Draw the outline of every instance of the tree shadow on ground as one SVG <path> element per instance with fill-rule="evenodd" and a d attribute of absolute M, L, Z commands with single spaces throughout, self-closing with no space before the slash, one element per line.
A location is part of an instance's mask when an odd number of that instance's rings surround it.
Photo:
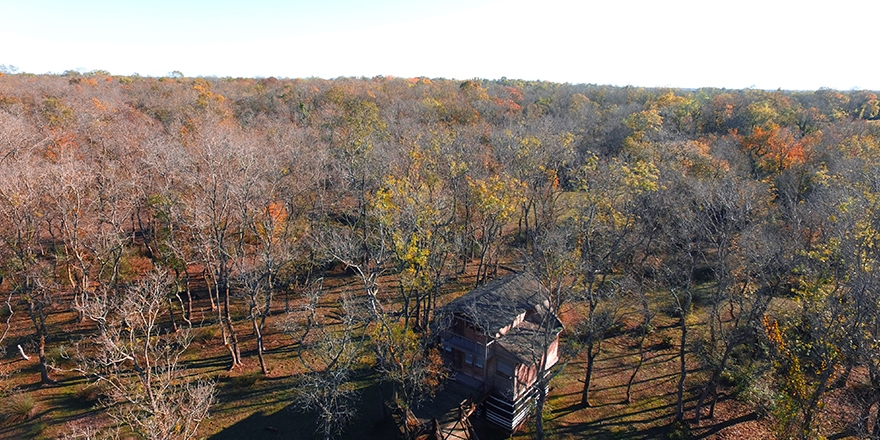
<path fill-rule="evenodd" d="M 698 428 L 693 428 L 694 436 L 695 439 L 701 439 L 710 438 L 722 430 L 741 423 L 757 420 L 758 418 L 756 411 L 735 418 L 723 421 L 714 425 L 702 426 Z"/>
<path fill-rule="evenodd" d="M 295 386 L 288 378 L 260 378 L 257 384 L 249 386 L 245 384 L 232 384 L 235 379 L 222 383 L 218 398 L 228 402 L 233 399 L 238 400 L 256 400 L 254 407 L 266 407 L 267 402 L 259 400 L 261 396 L 271 395 L 287 400 L 287 404 L 282 400 L 274 400 L 267 405 L 276 408 L 257 412 L 227 427 L 208 438 L 212 440 L 237 439 L 300 439 L 307 440 L 323 438 L 316 430 L 318 426 L 316 413 L 304 410 L 293 401 L 294 392 L 283 388 Z M 389 411 L 383 411 L 382 399 L 390 395 L 388 389 L 382 390 L 376 376 L 363 370 L 357 382 L 363 386 L 357 404 L 357 413 L 353 421 L 346 426 L 339 438 L 358 440 L 398 438 L 399 433 Z"/>
<path fill-rule="evenodd" d="M 580 438 L 603 439 L 616 439 L 643 440 L 665 438 L 670 428 L 674 413 L 675 402 L 670 399 L 671 395 L 663 396 L 670 400 L 662 404 L 645 408 L 629 408 L 621 403 L 621 410 L 613 415 L 600 418 L 584 423 L 560 423 L 553 428 L 551 434 L 558 436 L 575 436 Z M 685 400 L 685 413 L 692 410 L 696 400 L 696 396 Z M 557 413 L 566 413 L 586 408 L 576 405 L 572 407 L 561 408 Z"/>
<path fill-rule="evenodd" d="M 210 437 L 213 440 L 253 438 L 278 439 L 309 439 L 320 438 L 315 432 L 314 415 L 298 411 L 292 404 L 273 413 L 257 412 Z"/>

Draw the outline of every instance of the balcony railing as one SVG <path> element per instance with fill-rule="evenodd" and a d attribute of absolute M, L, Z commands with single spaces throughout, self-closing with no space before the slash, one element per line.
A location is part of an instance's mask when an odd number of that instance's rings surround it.
<path fill-rule="evenodd" d="M 484 345 L 478 343 L 455 334 L 449 333 L 445 337 L 443 342 L 444 346 L 450 346 L 470 353 L 482 355 L 485 349 Z"/>

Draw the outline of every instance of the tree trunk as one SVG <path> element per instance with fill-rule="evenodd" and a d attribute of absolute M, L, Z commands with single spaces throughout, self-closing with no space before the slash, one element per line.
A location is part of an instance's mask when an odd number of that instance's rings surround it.
<path fill-rule="evenodd" d="M 41 380 L 41 384 L 46 385 L 54 383 L 49 377 L 48 373 L 47 366 L 45 351 L 45 333 L 40 331 L 39 340 L 39 363 Z"/>
<path fill-rule="evenodd" d="M 169 313 L 169 317 L 171 325 L 171 331 L 177 333 L 178 329 L 174 312 L 174 302 L 172 298 L 168 296 Z"/>
<path fill-rule="evenodd" d="M 185 270 L 185 282 L 186 286 L 185 289 L 187 297 L 187 309 L 186 313 L 188 322 L 191 325 L 190 321 L 192 320 L 193 301 L 191 287 L 191 283 L 190 276 L 187 270 Z"/>
<path fill-rule="evenodd" d="M 38 339 L 38 351 L 40 375 L 42 385 L 49 385 L 55 382 L 49 378 L 45 352 L 46 338 L 47 329 L 46 331 L 45 318 L 42 305 L 35 305 L 35 302 L 32 298 L 28 303 L 31 317 Z"/>
<path fill-rule="evenodd" d="M 709 394 L 712 393 L 713 397 L 713 402 L 710 411 L 709 418 L 714 417 L 714 404 L 717 399 L 717 384 L 720 377 L 726 366 L 730 354 L 737 344 L 732 340 L 727 346 L 719 364 L 715 369 L 709 381 L 706 385 L 696 405 L 695 412 L 695 422 L 698 424 L 701 418 L 701 412 L 702 406 Z"/>
<path fill-rule="evenodd" d="M 210 303 L 212 312 L 217 310 L 217 302 L 219 302 L 220 288 L 219 284 L 217 279 L 213 277 L 213 270 L 212 272 L 212 280 L 211 280 L 214 284 L 214 289 L 208 288 Z M 208 277 L 204 270 L 203 272 L 203 277 L 207 285 L 208 282 Z M 214 300 L 216 295 L 216 301 Z"/>
<path fill-rule="evenodd" d="M 476 285 L 479 286 L 485 283 L 488 270 L 487 268 L 486 257 L 488 249 L 488 244 L 484 242 L 481 245 L 479 260 L 476 277 Z"/>
<path fill-rule="evenodd" d="M 680 375 L 677 387 L 677 399 L 675 421 L 681 421 L 684 419 L 684 410 L 683 406 L 684 398 L 684 386 L 687 372 L 685 355 L 688 330 L 686 319 L 685 312 L 683 309 L 680 322 L 681 330 L 681 334 L 679 354 L 680 364 Z"/>
<path fill-rule="evenodd" d="M 801 435 L 802 440 L 806 440 L 812 436 L 812 428 L 813 418 L 821 396 L 826 390 L 830 377 L 834 370 L 834 365 L 828 365 L 821 375 L 819 380 L 819 384 L 813 393 L 807 406 L 804 410 L 804 420 Z"/>
<path fill-rule="evenodd" d="M 398 287 L 403 300 L 402 309 L 402 314 L 404 318 L 404 329 L 409 328 L 410 315 L 411 309 L 410 304 L 411 300 L 412 292 L 407 293 L 405 289 L 402 284 Z M 418 309 L 418 305 L 416 304 L 415 308 Z"/>
<path fill-rule="evenodd" d="M 644 364 L 645 356 L 644 344 L 646 340 L 647 334 L 647 329 L 643 329 L 641 337 L 639 344 L 639 360 L 630 377 L 627 384 L 626 395 L 624 403 L 628 404 L 631 403 L 631 392 L 634 380 L 643 364 Z"/>
<path fill-rule="evenodd" d="M 260 364 L 262 374 L 267 376 L 269 372 L 264 357 L 263 338 L 261 330 L 256 315 L 252 314 L 252 323 L 256 341 L 257 353 Z"/>
<path fill-rule="evenodd" d="M 224 322 L 229 334 L 231 344 L 229 348 L 232 356 L 232 369 L 241 365 L 241 356 L 236 332 L 231 318 L 230 307 L 230 298 L 228 285 L 225 285 L 223 289 L 224 296 L 223 301 L 223 306 Z"/>
<path fill-rule="evenodd" d="M 587 365 L 585 374 L 584 385 L 582 390 L 581 405 L 587 407 L 591 406 L 589 399 L 589 391 L 591 383 L 591 379 L 594 366 L 594 362 L 599 350 L 597 349 L 595 354 L 593 350 L 595 346 L 599 345 L 599 349 L 601 348 L 601 342 L 597 344 L 592 338 L 588 341 L 587 350 Z"/>
<path fill-rule="evenodd" d="M 535 416 L 536 420 L 536 434 L 535 436 L 536 440 L 543 440 L 545 436 L 543 424 L 543 410 L 546 397 L 546 387 L 543 379 L 538 381 L 537 385 L 539 386 L 538 397 L 536 404 L 536 412 Z M 542 370 L 539 374 L 543 374 Z"/>

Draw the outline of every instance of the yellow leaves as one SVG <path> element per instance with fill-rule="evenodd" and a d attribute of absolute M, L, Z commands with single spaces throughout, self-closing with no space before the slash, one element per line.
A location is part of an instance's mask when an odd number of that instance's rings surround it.
<path fill-rule="evenodd" d="M 599 158 L 595 153 L 591 152 L 586 152 L 589 156 L 585 159 L 585 163 L 582 169 L 582 171 L 585 175 L 590 172 L 593 172 L 597 170 L 599 165 Z"/>
<path fill-rule="evenodd" d="M 653 162 L 644 160 L 639 160 L 631 164 L 616 161 L 612 164 L 611 171 L 620 173 L 626 186 L 635 194 L 656 191 L 659 189 L 658 183 L 659 179 L 659 170 Z"/>
<path fill-rule="evenodd" d="M 422 105 L 426 108 L 438 114 L 442 114 L 446 111 L 442 103 L 436 99 L 432 97 L 427 97 L 422 100 Z"/>
<path fill-rule="evenodd" d="M 572 96 L 571 101 L 569 105 L 569 112 L 576 114 L 580 114 L 584 112 L 590 108 L 596 109 L 598 105 L 582 94 L 579 93 Z"/>
<path fill-rule="evenodd" d="M 192 87 L 198 94 L 196 101 L 196 106 L 201 109 L 213 111 L 222 117 L 226 117 L 230 116 L 230 112 L 225 108 L 224 103 L 226 99 L 223 95 L 216 93 L 211 90 L 211 84 L 206 80 L 202 78 L 197 78 L 193 80 Z"/>
<path fill-rule="evenodd" d="M 573 148 L 576 138 L 574 134 L 567 131 L 560 134 L 558 140 L 559 144 L 565 149 Z"/>
<path fill-rule="evenodd" d="M 380 136 L 384 135 L 387 128 L 387 124 L 382 118 L 378 106 L 374 102 L 361 99 L 348 99 L 343 104 L 343 108 L 345 112 L 343 124 L 339 127 L 343 131 L 346 142 L 346 148 L 352 149 L 351 153 L 358 154 L 362 154 L 372 150 L 372 141 L 375 136 Z"/>
<path fill-rule="evenodd" d="M 770 340 L 772 342 L 777 345 L 778 349 L 785 350 L 785 342 L 783 338 L 780 330 L 778 321 L 774 319 L 769 318 L 768 316 L 764 316 L 762 319 L 766 334 Z"/>
<path fill-rule="evenodd" d="M 399 241 L 398 246 L 400 250 L 399 254 L 402 255 L 402 260 L 412 264 L 414 266 L 425 266 L 430 253 L 428 249 L 420 247 L 420 238 L 416 233 L 412 233 L 409 240 L 407 242 Z M 430 231 L 427 231 L 424 238 L 429 240 L 431 236 Z"/>
<path fill-rule="evenodd" d="M 624 140 L 624 151 L 632 157 L 641 158 L 646 158 L 652 156 L 651 151 L 654 141 L 662 126 L 663 121 L 662 117 L 657 109 L 650 109 L 631 114 L 624 120 L 624 124 L 634 132 Z"/>
<path fill-rule="evenodd" d="M 780 356 L 774 357 L 774 366 L 783 373 L 784 382 L 782 383 L 782 387 L 790 396 L 800 399 L 804 399 L 808 397 L 808 383 L 798 355 L 787 346 L 785 338 L 778 321 L 764 316 L 762 320 L 765 329 L 765 333 L 769 340 L 774 345 Z"/>
<path fill-rule="evenodd" d="M 371 213 L 388 232 L 387 236 L 394 253 L 400 274 L 401 287 L 407 290 L 425 291 L 433 287 L 431 279 L 425 268 L 429 264 L 430 246 L 433 235 L 433 229 L 440 220 L 441 213 L 431 196 L 430 188 L 422 181 L 418 179 L 418 172 L 413 176 L 399 177 L 391 176 L 386 177 L 383 187 L 379 189 L 370 201 Z"/>
<path fill-rule="evenodd" d="M 842 242 L 840 237 L 828 237 L 825 241 L 817 243 L 807 251 L 802 251 L 801 255 L 824 265 L 830 262 L 834 262 L 840 259 L 841 247 Z"/>
<path fill-rule="evenodd" d="M 655 109 L 650 109 L 633 113 L 624 120 L 624 124 L 638 135 L 641 136 L 652 134 L 661 128 L 663 120 L 659 112 Z"/>
<path fill-rule="evenodd" d="M 47 120 L 50 126 L 57 127 L 65 125 L 74 122 L 75 116 L 72 108 L 64 104 L 60 99 L 53 97 L 46 97 L 42 103 L 42 114 Z"/>
<path fill-rule="evenodd" d="M 484 215 L 493 217 L 502 223 L 507 222 L 517 211 L 524 197 L 525 185 L 515 178 L 502 174 L 491 176 L 485 179 L 468 179 L 468 185 L 471 192 L 472 201 L 480 212 Z"/>
<path fill-rule="evenodd" d="M 528 151 L 535 151 L 541 147 L 541 142 L 536 136 L 528 135 L 523 137 L 520 141 L 520 145 L 521 149 Z"/>
<path fill-rule="evenodd" d="M 880 112 L 880 101 L 875 93 L 865 91 L 861 91 L 854 96 L 855 110 L 852 115 L 859 119 L 872 119 L 877 117 Z"/>
<path fill-rule="evenodd" d="M 379 215 L 378 216 L 380 222 L 385 226 L 390 226 L 391 222 L 391 215 L 399 211 L 399 207 L 394 204 L 391 190 L 386 187 L 378 189 L 371 201 L 371 205 L 374 210 L 378 211 Z"/>
<path fill-rule="evenodd" d="M 877 164 L 880 160 L 880 140 L 875 136 L 871 134 L 857 134 L 844 138 L 837 146 L 838 150 L 846 157 L 851 158 L 857 158 L 863 161 L 865 165 Z"/>

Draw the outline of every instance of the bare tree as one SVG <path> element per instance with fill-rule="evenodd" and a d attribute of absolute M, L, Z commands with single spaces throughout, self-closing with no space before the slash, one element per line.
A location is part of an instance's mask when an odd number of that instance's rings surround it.
<path fill-rule="evenodd" d="M 593 155 L 579 172 L 577 197 L 570 202 L 575 215 L 572 221 L 573 256 L 577 261 L 575 271 L 577 279 L 576 287 L 578 299 L 587 306 L 587 317 L 577 331 L 582 335 L 587 360 L 581 396 L 581 405 L 590 406 L 589 393 L 595 361 L 600 354 L 605 332 L 613 325 L 616 319 L 616 306 L 611 297 L 620 290 L 607 284 L 610 276 L 615 269 L 615 265 L 628 256 L 640 241 L 634 233 L 639 214 L 636 208 L 639 195 L 651 193 L 656 189 L 655 177 L 649 167 L 638 168 L 617 160 L 603 161 Z"/>
<path fill-rule="evenodd" d="M 186 221 L 191 235 L 190 239 L 205 270 L 211 293 L 217 305 L 216 311 L 220 326 L 223 345 L 229 350 L 231 360 L 230 370 L 241 366 L 241 355 L 237 332 L 232 315 L 231 298 L 231 280 L 236 258 L 242 257 L 238 252 L 247 227 L 240 215 L 239 206 L 249 203 L 255 189 L 256 153 L 240 136 L 238 131 L 209 119 L 200 129 L 191 159 L 188 185 L 190 197 L 186 200 Z"/>
<path fill-rule="evenodd" d="M 78 370 L 85 374 L 104 389 L 108 397 L 109 413 L 118 424 L 147 439 L 193 439 L 201 422 L 205 420 L 214 398 L 214 382 L 185 378 L 181 358 L 191 342 L 190 329 L 162 334 L 160 318 L 163 314 L 167 296 L 174 283 L 166 272 L 153 272 L 143 279 L 116 291 L 105 291 L 91 297 L 80 307 L 84 316 L 98 326 L 98 334 L 78 345 Z"/>
<path fill-rule="evenodd" d="M 299 360 L 308 372 L 300 377 L 294 390 L 297 402 L 303 409 L 316 412 L 318 420 L 318 433 L 326 439 L 336 438 L 357 413 L 356 403 L 360 394 L 353 385 L 353 373 L 363 346 L 365 324 L 348 299 L 343 297 L 331 313 L 322 313 L 318 308 L 326 293 L 323 289 L 323 279 L 318 279 L 306 292 L 309 302 L 300 310 L 289 312 L 281 327 L 297 342 Z"/>
<path fill-rule="evenodd" d="M 293 176 L 289 169 L 279 170 L 265 159 L 272 152 L 272 156 L 280 154 L 267 145 L 261 155 L 253 153 L 253 182 L 238 188 L 236 200 L 237 213 L 242 229 L 236 240 L 233 267 L 238 293 L 245 298 L 248 309 L 248 314 L 256 340 L 257 352 L 263 374 L 268 374 L 269 370 L 264 355 L 263 333 L 267 318 L 271 311 L 279 281 L 294 278 L 295 265 L 307 249 L 306 235 L 309 229 L 309 221 L 305 215 L 311 207 L 299 200 L 303 193 L 311 188 L 312 182 L 306 178 L 307 170 L 299 176 Z"/>
<path fill-rule="evenodd" d="M 72 287 L 74 295 L 73 308 L 78 311 L 88 299 L 93 288 L 93 263 L 94 257 L 86 243 L 87 237 L 97 229 L 97 216 L 92 205 L 94 198 L 91 192 L 93 186 L 91 170 L 84 164 L 63 155 L 58 163 L 46 165 L 47 170 L 51 170 L 46 183 L 49 202 L 46 220 L 49 226 L 48 230 L 57 249 L 54 255 L 66 275 L 67 281 Z M 81 322 L 85 319 L 80 313 Z"/>
<path fill-rule="evenodd" d="M 192 289 L 195 280 L 190 269 L 198 260 L 197 243 L 190 239 L 194 234 L 189 228 L 193 225 L 188 222 L 187 207 L 183 195 L 186 191 L 187 173 L 192 172 L 187 168 L 189 161 L 187 152 L 180 144 L 157 137 L 144 144 L 144 153 L 139 155 L 140 165 L 145 175 L 144 184 L 138 188 L 140 199 L 135 212 L 137 228 L 142 234 L 147 254 L 155 264 L 173 272 L 176 282 L 175 297 L 180 307 L 183 320 L 191 325 L 194 299 Z M 209 296 L 214 305 L 213 296 Z"/>
<path fill-rule="evenodd" d="M 537 366 L 536 382 L 537 396 L 535 413 L 536 427 L 536 438 L 541 439 L 545 438 L 543 415 L 550 380 L 562 370 L 558 368 L 551 373 L 548 356 L 558 356 L 558 347 L 553 346 L 558 343 L 558 336 L 562 329 L 562 325 L 558 318 L 563 306 L 571 299 L 573 287 L 577 279 L 577 246 L 571 222 L 555 225 L 545 225 L 534 233 L 530 244 L 531 251 L 528 260 L 539 280 L 548 294 L 545 304 L 539 306 L 536 333 L 533 337 L 537 343 L 530 350 L 533 365 Z"/>
<path fill-rule="evenodd" d="M 257 355 L 259 360 L 262 374 L 267 375 L 269 370 L 264 354 L 263 334 L 267 317 L 270 313 L 274 294 L 274 287 L 271 273 L 255 270 L 246 271 L 239 269 L 235 277 L 240 294 L 245 297 L 248 308 L 248 314 L 256 340 Z"/>
<path fill-rule="evenodd" d="M 324 251 L 357 275 L 363 290 L 363 295 L 356 295 L 352 305 L 362 320 L 365 329 L 370 329 L 372 343 L 370 347 L 376 355 L 376 371 L 381 374 L 383 381 L 392 384 L 395 406 L 404 411 L 416 406 L 423 399 L 435 391 L 444 373 L 439 353 L 428 348 L 426 333 L 416 334 L 405 320 L 401 322 L 389 312 L 380 294 L 379 276 L 384 273 L 387 262 L 392 258 L 393 241 L 388 238 L 393 234 L 390 225 L 380 221 L 373 221 L 367 229 L 367 235 L 362 235 L 363 230 L 339 228 L 332 237 L 321 240 L 328 246 Z M 355 260 L 362 250 L 366 250 L 368 258 Z M 380 392 L 380 402 L 385 409 L 385 396 Z"/>
<path fill-rule="evenodd" d="M 0 223 L 3 227 L 0 234 L 7 258 L 3 262 L 3 273 L 9 278 L 12 288 L 5 304 L 10 314 L 3 334 L 5 337 L 13 312 L 13 295 L 26 303 L 33 327 L 38 349 L 41 383 L 49 385 L 53 381 L 49 378 L 45 350 L 49 330 L 46 324 L 47 316 L 57 297 L 52 288 L 54 277 L 51 262 L 42 241 L 47 235 L 43 214 L 48 208 L 45 203 L 45 181 L 41 177 L 41 170 L 24 156 L 13 162 L 13 172 L 3 173 L 0 177 Z"/>
<path fill-rule="evenodd" d="M 699 216 L 698 223 L 703 231 L 701 235 L 709 244 L 704 249 L 702 258 L 715 275 L 716 285 L 711 298 L 710 336 L 709 343 L 720 356 L 712 359 L 713 372 L 698 400 L 695 410 L 695 421 L 699 423 L 704 402 L 712 394 L 708 417 L 713 417 L 717 396 L 717 387 L 722 374 L 726 369 L 734 350 L 744 344 L 755 340 L 756 332 L 769 304 L 774 287 L 774 269 L 768 266 L 766 261 L 774 261 L 773 255 L 778 253 L 779 241 L 758 227 L 748 225 L 764 225 L 766 201 L 759 189 L 747 182 L 726 180 L 722 182 L 713 182 L 699 189 L 710 191 L 708 195 L 698 190 Z"/>

